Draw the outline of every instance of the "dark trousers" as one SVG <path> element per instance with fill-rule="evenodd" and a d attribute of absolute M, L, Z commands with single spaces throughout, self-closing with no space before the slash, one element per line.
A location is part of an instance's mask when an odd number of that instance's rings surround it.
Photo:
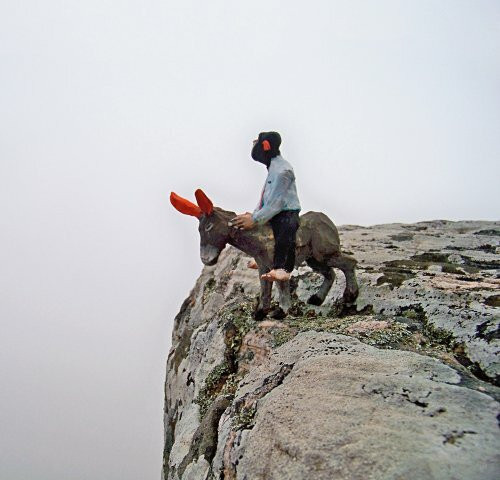
<path fill-rule="evenodd" d="M 291 210 L 287 211 L 282 211 L 273 217 L 270 221 L 273 231 L 275 241 L 274 264 L 274 269 L 283 269 L 289 272 L 293 272 L 295 261 L 296 233 L 299 227 L 299 212 L 296 210 Z"/>

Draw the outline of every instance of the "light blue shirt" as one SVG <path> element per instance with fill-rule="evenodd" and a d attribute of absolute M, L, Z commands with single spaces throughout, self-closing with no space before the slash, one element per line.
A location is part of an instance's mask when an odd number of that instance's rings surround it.
<path fill-rule="evenodd" d="M 260 201 L 252 215 L 253 220 L 259 224 L 264 224 L 281 211 L 288 210 L 295 210 L 300 211 L 301 208 L 297 193 L 294 171 L 290 163 L 279 155 L 271 159 L 267 177 L 262 192 Z"/>

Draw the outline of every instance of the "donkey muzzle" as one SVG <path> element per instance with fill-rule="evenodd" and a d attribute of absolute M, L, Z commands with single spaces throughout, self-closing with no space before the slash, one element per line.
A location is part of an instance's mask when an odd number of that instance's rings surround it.
<path fill-rule="evenodd" d="M 205 245 L 200 247 L 200 258 L 204 265 L 211 266 L 215 265 L 217 263 L 221 250 L 216 247 L 212 245 Z"/>

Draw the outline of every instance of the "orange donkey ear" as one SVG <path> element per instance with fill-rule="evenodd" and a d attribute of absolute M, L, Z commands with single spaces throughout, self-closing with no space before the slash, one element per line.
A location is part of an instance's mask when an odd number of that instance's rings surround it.
<path fill-rule="evenodd" d="M 211 215 L 213 212 L 213 204 L 211 201 L 200 188 L 195 191 L 195 196 L 199 207 L 201 208 L 202 212 L 206 214 L 207 215 Z"/>
<path fill-rule="evenodd" d="M 175 193 L 171 191 L 170 197 L 170 201 L 174 208 L 180 212 L 187 215 L 195 216 L 196 218 L 200 218 L 203 212 L 198 206 L 187 200 L 179 196 Z"/>

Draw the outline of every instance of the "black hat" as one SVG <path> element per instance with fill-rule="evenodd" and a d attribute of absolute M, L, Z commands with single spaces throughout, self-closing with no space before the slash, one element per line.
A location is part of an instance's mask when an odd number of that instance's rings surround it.
<path fill-rule="evenodd" d="M 270 131 L 272 132 L 263 132 L 259 133 L 258 139 L 255 145 L 253 146 L 251 154 L 252 158 L 257 161 L 264 164 L 268 167 L 270 163 L 271 159 L 280 154 L 279 148 L 281 144 L 281 136 L 276 132 Z"/>

